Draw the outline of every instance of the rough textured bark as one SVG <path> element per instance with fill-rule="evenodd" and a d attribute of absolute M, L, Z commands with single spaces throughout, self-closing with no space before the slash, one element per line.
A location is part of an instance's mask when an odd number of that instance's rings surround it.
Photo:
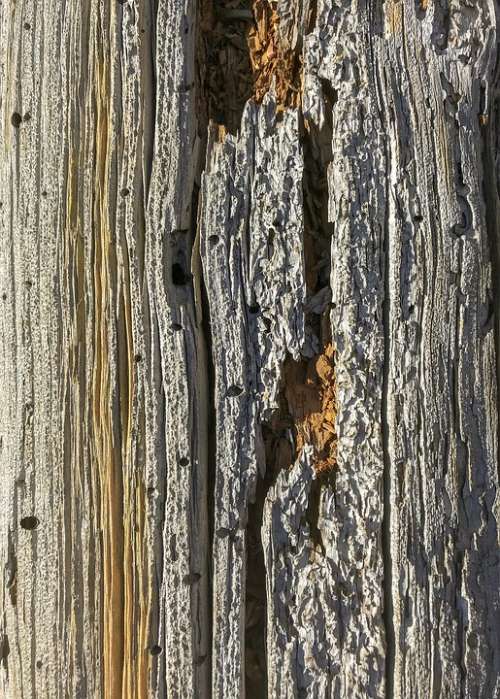
<path fill-rule="evenodd" d="M 346 0 L 199 2 L 191 0 L 19 1 L 0 4 L 0 271 L 2 399 L 0 403 L 1 528 L 0 694 L 10 699 L 37 697 L 380 697 L 408 699 L 500 696 L 500 587 L 498 469 L 498 261 L 498 0 Z"/>

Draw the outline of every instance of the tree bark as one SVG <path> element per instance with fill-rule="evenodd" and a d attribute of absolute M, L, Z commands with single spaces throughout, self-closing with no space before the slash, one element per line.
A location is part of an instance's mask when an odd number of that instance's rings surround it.
<path fill-rule="evenodd" d="M 10 698 L 313 697 L 410 699 L 500 697 L 500 609 L 498 403 L 499 351 L 498 0 L 239 0 L 105 0 L 19 0 L 0 4 L 0 271 L 2 399 L 0 403 L 1 527 L 0 695 Z"/>

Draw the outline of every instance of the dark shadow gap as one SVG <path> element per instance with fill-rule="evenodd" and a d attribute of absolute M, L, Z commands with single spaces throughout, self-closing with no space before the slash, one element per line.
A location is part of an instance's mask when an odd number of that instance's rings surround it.
<path fill-rule="evenodd" d="M 499 311 L 500 293 L 500 285 L 499 280 L 500 266 L 500 163 L 494 160 L 493 154 L 500 152 L 500 132 L 498 126 L 500 115 L 500 95 L 497 87 L 500 83 L 500 65 L 497 59 L 494 78 L 491 83 L 496 87 L 487 112 L 479 115 L 482 151 L 482 181 L 486 223 L 492 270 L 492 287 L 489 308 L 485 316 L 483 332 L 488 332 L 492 323 L 495 339 L 497 398 L 497 409 L 500 416 L 500 315 Z M 500 478 L 500 456 L 497 465 L 498 473 Z"/>
<path fill-rule="evenodd" d="M 208 565 L 208 614 L 209 626 L 207 635 L 208 639 L 209 656 L 208 660 L 209 664 L 208 676 L 212 677 L 212 655 L 211 650 L 213 646 L 213 558 L 212 554 L 214 545 L 215 525 L 214 519 L 215 503 L 216 457 L 216 427 L 215 404 L 215 369 L 212 357 L 212 344 L 210 324 L 209 303 L 203 278 L 200 285 L 202 306 L 202 331 L 205 342 L 207 381 L 206 380 L 207 392 L 207 487 L 208 545 L 209 549 L 207 557 Z"/>
<path fill-rule="evenodd" d="M 222 0 L 200 0 L 200 29 L 198 47 L 198 77 L 201 88 L 200 100 L 198 105 L 200 121 L 206 125 L 211 121 L 224 126 L 229 132 L 234 134 L 239 130 L 244 106 L 253 93 L 253 77 L 247 38 L 248 30 L 253 24 L 252 1 L 246 0 L 229 3 Z"/>

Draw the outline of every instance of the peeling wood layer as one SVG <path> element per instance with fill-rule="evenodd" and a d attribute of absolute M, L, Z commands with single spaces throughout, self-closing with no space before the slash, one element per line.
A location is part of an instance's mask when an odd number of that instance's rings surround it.
<path fill-rule="evenodd" d="M 0 364 L 4 394 L 0 406 L 0 557 L 3 573 L 0 621 L 0 695 L 7 697 L 378 697 L 493 697 L 500 696 L 498 510 L 498 94 L 497 4 L 493 1 L 391 0 L 175 2 L 18 2 L 0 7 Z"/>

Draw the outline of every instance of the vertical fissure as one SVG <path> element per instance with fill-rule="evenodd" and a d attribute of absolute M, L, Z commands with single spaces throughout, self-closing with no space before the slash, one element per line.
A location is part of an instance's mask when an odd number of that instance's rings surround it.
<path fill-rule="evenodd" d="M 207 676 L 212 679 L 213 671 L 213 655 L 214 581 L 213 558 L 211 554 L 214 548 L 215 524 L 215 496 L 217 456 L 216 449 L 215 367 L 213 357 L 210 307 L 207 288 L 200 256 L 200 241 L 199 220 L 201 201 L 200 191 L 202 174 L 205 167 L 207 150 L 209 125 L 211 120 L 216 120 L 219 115 L 214 108 L 213 101 L 219 96 L 211 94 L 209 78 L 213 64 L 215 53 L 213 46 L 213 26 L 214 4 L 213 0 L 198 0 L 196 12 L 195 65 L 195 102 L 197 137 L 199 141 L 198 158 L 195 170 L 195 183 L 193 191 L 191 217 L 191 226 L 194 245 L 192 252 L 192 267 L 199 297 L 198 320 L 204 360 L 204 383 L 206 394 L 205 418 L 206 442 L 206 503 L 208 536 L 207 541 L 208 550 L 207 561 L 207 657 L 197 659 L 196 663 L 207 663 Z M 206 690 L 208 699 L 212 694 L 212 683 L 210 679 Z"/>
<path fill-rule="evenodd" d="M 207 415 L 207 502 L 208 524 L 208 539 L 209 553 L 213 550 L 215 530 L 214 514 L 215 508 L 215 481 L 216 449 L 215 412 L 215 369 L 212 356 L 212 348 L 208 296 L 203 280 L 201 286 L 202 314 L 202 331 L 205 344 L 206 355 Z M 212 676 L 212 657 L 211 650 L 213 646 L 213 633 L 212 629 L 213 609 L 213 576 L 212 557 L 208 554 L 208 611 L 207 616 L 209 623 L 207 644 L 210 651 L 207 660 L 209 666 L 208 675 Z"/>
<path fill-rule="evenodd" d="M 275 475 L 272 469 L 268 468 L 266 463 L 266 470 L 263 478 L 258 478 L 254 502 L 249 504 L 248 509 L 247 536 L 247 570 L 245 594 L 245 672 L 246 696 L 258 699 L 265 699 L 268 691 L 266 649 L 267 598 L 266 589 L 266 572 L 261 535 L 264 507 L 268 491 L 274 481 Z M 266 444 L 266 462 L 268 449 Z"/>
<path fill-rule="evenodd" d="M 483 188 L 485 207 L 485 215 L 492 271 L 492 285 L 490 307 L 487 312 L 484 332 L 487 332 L 492 322 L 494 333 L 495 343 L 497 401 L 497 420 L 500 413 L 500 314 L 498 310 L 500 301 L 500 285 L 499 281 L 500 267 L 500 231 L 499 227 L 500 211 L 499 186 L 497 164 L 493 161 L 492 154 L 498 151 L 497 147 L 500 134 L 497 128 L 495 133 L 493 129 L 497 125 L 500 114 L 500 99 L 496 94 L 489 109 L 490 113 L 478 116 L 481 131 Z M 500 478 L 500 453 L 499 451 L 497 465 L 498 473 Z M 498 84 L 498 76 L 494 81 L 494 85 Z M 500 71 L 499 66 L 496 73 Z"/>
<path fill-rule="evenodd" d="M 196 87 L 196 111 L 200 152 L 198 175 L 201 178 L 207 146 L 209 123 L 219 124 L 221 135 L 227 131 L 234 134 L 239 130 L 244 106 L 252 95 L 252 75 L 247 38 L 247 34 L 253 20 L 250 0 L 232 3 L 230 8 L 223 0 L 200 0 L 197 12 L 196 65 L 195 73 Z M 265 625 L 265 609 L 262 617 L 262 601 L 265 597 L 265 575 L 262 549 L 255 544 L 260 541 L 260 525 L 262 518 L 261 494 L 263 485 L 258 482 L 256 503 L 249 506 L 249 523 L 247 529 L 248 554 L 247 571 L 252 571 L 252 578 L 255 583 L 254 596 L 247 575 L 246 590 L 245 658 L 246 682 L 247 695 L 258 697 L 266 697 L 264 636 L 258 634 L 254 645 L 252 632 Z M 207 410 L 207 450 L 208 540 L 209 552 L 214 550 L 215 523 L 216 449 L 215 366 L 213 361 L 210 311 L 206 279 L 200 278 L 201 327 L 206 357 Z M 208 648 L 213 649 L 213 584 L 214 576 L 212 558 L 209 553 L 208 598 Z M 198 201 L 193 208 L 193 225 L 197 225 Z M 208 676 L 212 676 L 213 659 L 210 651 Z M 261 673 L 262 658 L 264 663 L 264 682 Z M 260 571 L 259 575 L 253 575 L 253 571 Z M 199 263 L 200 276 L 203 268 Z"/>
<path fill-rule="evenodd" d="M 332 158 L 332 138 L 331 121 L 327 121 L 321 131 L 301 117 L 300 137 L 303 148 L 304 165 L 303 172 L 304 260 L 307 301 L 304 309 L 308 342 L 302 357 L 297 361 L 288 355 L 282 366 L 277 410 L 262 424 L 266 465 L 264 477 L 258 481 L 255 503 L 250 506 L 248 526 L 249 547 L 247 585 L 247 685 L 253 697 L 266 696 L 267 679 L 266 656 L 266 633 L 267 603 L 265 585 L 266 574 L 261 535 L 262 518 L 266 499 L 280 472 L 291 468 L 305 446 L 312 445 L 314 449 L 316 478 L 312 483 L 306 517 L 310 535 L 317 553 L 324 550 L 319 523 L 322 489 L 334 487 L 336 459 L 337 438 L 335 425 L 337 404 L 335 374 L 335 351 L 332 340 L 330 315 L 331 307 L 331 242 L 334 225 L 328 221 L 328 193 L 327 168 Z M 332 93 L 325 98 L 331 107 L 337 96 Z"/>
<path fill-rule="evenodd" d="M 141 71 L 143 152 L 142 166 L 143 208 L 147 209 L 152 172 L 156 119 L 156 81 L 155 58 L 157 2 L 146 3 L 140 7 L 140 22 L 143 26 L 139 29 L 141 37 L 140 41 L 141 63 L 144 69 Z M 139 213 L 143 217 L 143 210 Z"/>
<path fill-rule="evenodd" d="M 213 635 L 212 630 L 213 608 L 213 573 L 211 551 L 213 550 L 214 532 L 216 445 L 215 414 L 215 368 L 213 360 L 211 331 L 210 324 L 210 309 L 207 290 L 202 272 L 202 266 L 200 257 L 198 219 L 200 204 L 200 189 L 196 184 L 193 191 L 192 212 L 192 228 L 196 233 L 192 254 L 192 267 L 195 278 L 195 298 L 198 297 L 197 304 L 197 314 L 201 347 L 199 348 L 203 357 L 200 361 L 202 370 L 206 374 L 202 377 L 203 385 L 203 394 L 202 398 L 205 402 L 205 423 L 204 428 L 206 435 L 205 448 L 206 470 L 206 506 L 208 534 L 207 577 L 207 655 L 197 657 L 195 661 L 198 665 L 207 664 L 207 676 L 212 677 L 212 647 Z M 207 696 L 211 696 L 211 687 L 210 683 L 205 689 Z M 201 173 L 201 156 L 198 165 L 198 173 Z"/>
<path fill-rule="evenodd" d="M 381 429 L 383 472 L 382 481 L 382 496 L 383 500 L 381 532 L 381 544 L 383 567 L 383 621 L 385 633 L 385 697 L 389 699 L 394 698 L 395 674 L 395 658 L 396 640 L 394 622 L 394 606 L 392 588 L 392 575 L 391 528 L 392 524 L 391 489 L 391 465 L 389 445 L 389 428 L 388 399 L 391 349 L 390 344 L 390 320 L 391 316 L 390 295 L 390 251 L 389 212 L 386 204 L 384 211 L 384 218 L 381 260 L 383 287 L 382 317 L 383 353 L 381 408 Z M 384 115 L 393 113 L 391 105 L 384 102 L 385 86 L 389 79 L 383 66 L 381 70 L 374 69 L 375 96 L 382 132 L 387 133 L 389 122 Z M 384 156 L 387 170 L 385 180 L 385 189 L 387 194 L 389 186 L 390 155 L 387 141 L 384 141 Z"/>
<path fill-rule="evenodd" d="M 389 442 L 388 399 L 390 350 L 389 339 L 390 309 L 388 275 L 389 254 L 386 240 L 384 280 L 385 278 L 385 298 L 383 304 L 384 350 L 384 357 L 381 410 L 383 458 L 383 512 L 382 535 L 382 550 L 384 573 L 384 609 L 383 613 L 386 638 L 386 657 L 385 661 L 386 695 L 387 699 L 391 699 L 394 695 L 395 647 L 394 612 L 392 586 L 391 520 L 392 516 L 391 507 L 391 462 L 389 456 Z"/>
<path fill-rule="evenodd" d="M 382 442 L 383 458 L 383 495 L 382 548 L 384 579 L 383 591 L 384 597 L 383 615 L 386 638 L 385 677 L 386 689 L 385 696 L 390 699 L 394 696 L 395 646 L 394 611 L 392 588 L 391 517 L 391 467 L 389 444 L 388 396 L 389 386 L 390 346 L 390 279 L 389 275 L 390 257 L 390 245 L 387 209 L 385 215 L 385 238 L 383 244 L 383 264 L 384 296 L 382 312 L 384 352 L 381 405 Z"/>

